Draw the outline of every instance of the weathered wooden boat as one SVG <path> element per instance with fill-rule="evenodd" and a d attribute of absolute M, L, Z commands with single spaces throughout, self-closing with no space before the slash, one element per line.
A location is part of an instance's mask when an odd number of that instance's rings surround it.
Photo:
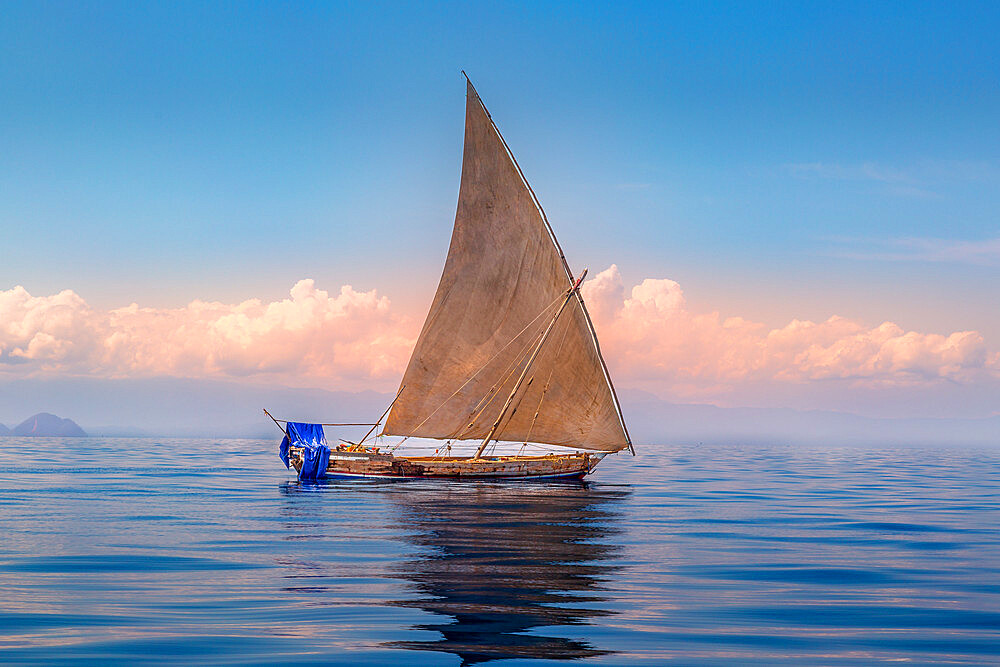
<path fill-rule="evenodd" d="M 462 177 L 452 239 L 440 283 L 396 395 L 386 412 L 374 423 L 368 433 L 356 443 L 343 441 L 330 450 L 321 426 L 350 426 L 346 424 L 307 424 L 274 420 L 285 433 L 281 457 L 303 477 L 454 478 L 494 479 L 583 478 L 610 452 L 634 451 L 605 361 L 579 288 L 587 271 L 575 278 L 541 206 L 509 148 L 468 78 Z M 442 442 L 431 456 L 408 456 L 396 451 L 412 437 Z M 456 453 L 467 441 L 479 442 L 474 452 Z M 508 450 L 517 445 L 515 453 L 496 453 L 499 442 Z M 526 448 L 550 450 L 542 454 L 525 454 Z M 386 446 L 387 437 L 402 438 Z"/>
<path fill-rule="evenodd" d="M 599 463 L 606 453 L 551 454 L 536 456 L 446 457 L 424 456 L 395 456 L 390 453 L 349 451 L 345 449 L 334 449 L 329 456 L 325 477 L 332 478 L 360 477 L 390 479 L 396 478 L 495 479 L 581 479 Z M 291 447 L 291 462 L 297 472 L 301 472 L 304 462 L 304 448 Z"/>

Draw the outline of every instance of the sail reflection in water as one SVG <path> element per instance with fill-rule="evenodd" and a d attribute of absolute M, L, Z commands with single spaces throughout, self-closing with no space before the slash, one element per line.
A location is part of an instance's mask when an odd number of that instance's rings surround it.
<path fill-rule="evenodd" d="M 561 637 L 553 626 L 582 624 L 613 613 L 599 608 L 606 599 L 603 582 L 614 573 L 621 550 L 616 541 L 619 507 L 628 493 L 626 489 L 555 483 L 524 486 L 474 484 L 415 489 L 411 493 L 393 494 L 403 526 L 412 532 L 408 540 L 426 551 L 426 556 L 398 564 L 398 576 L 416 586 L 420 599 L 394 602 L 397 606 L 418 608 L 449 618 L 440 622 L 421 625 L 414 629 L 440 632 L 439 640 L 389 642 L 387 647 L 444 652 L 458 655 L 465 666 L 505 658 L 579 659 L 609 653 L 585 641 Z M 544 634 L 529 630 L 550 627 Z"/>

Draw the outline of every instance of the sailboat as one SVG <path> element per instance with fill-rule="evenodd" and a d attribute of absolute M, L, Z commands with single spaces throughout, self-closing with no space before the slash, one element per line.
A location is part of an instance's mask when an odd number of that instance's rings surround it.
<path fill-rule="evenodd" d="M 331 477 L 503 479 L 584 478 L 609 453 L 627 450 L 635 454 L 612 381 L 580 290 L 586 271 L 575 277 L 538 200 L 468 76 L 463 164 L 458 204 L 450 247 L 438 288 L 395 397 L 378 421 L 372 427 L 358 443 L 343 441 L 332 449 L 327 445 L 322 425 L 274 420 L 285 434 L 281 446 L 282 459 L 304 478 Z M 397 447 L 410 438 L 429 438 L 441 443 L 431 456 L 397 455 Z M 403 438 L 394 447 L 373 446 L 391 435 Z M 475 452 L 456 453 L 466 441 L 479 442 Z"/>

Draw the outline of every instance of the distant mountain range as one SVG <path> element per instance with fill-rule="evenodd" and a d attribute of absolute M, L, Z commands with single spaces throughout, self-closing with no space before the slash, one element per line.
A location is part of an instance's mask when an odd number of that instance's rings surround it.
<path fill-rule="evenodd" d="M 378 417 L 392 399 L 392 394 L 304 389 L 236 382 L 163 378 L 108 380 L 75 378 L 55 380 L 31 379 L 0 383 L 0 419 L 11 419 L 41 404 L 58 413 L 85 416 L 87 431 L 100 436 L 136 436 L 276 439 L 281 433 L 260 409 L 266 407 L 278 418 L 319 422 L 365 422 Z M 723 408 L 710 405 L 671 403 L 644 392 L 627 389 L 621 392 L 623 408 L 633 440 L 638 444 L 657 443 L 751 444 L 756 443 L 825 444 L 919 444 L 1000 445 L 1000 415 L 981 418 L 874 418 L 845 412 L 768 408 Z M 58 430 L 57 424 L 68 423 L 75 433 L 59 430 L 57 435 L 84 434 L 73 422 L 43 412 L 17 426 L 14 434 Z M 362 434 L 367 428 L 328 429 L 328 436 L 349 437 Z"/>
<path fill-rule="evenodd" d="M 43 412 L 33 415 L 10 430 L 0 423 L 0 435 L 54 437 L 86 437 L 87 433 L 71 419 L 64 419 L 50 413 Z"/>
<path fill-rule="evenodd" d="M 0 421 L 8 423 L 40 405 L 55 414 L 73 414 L 90 435 L 132 437 L 275 438 L 281 433 L 261 410 L 266 407 L 276 418 L 322 422 L 364 422 L 377 418 L 392 399 L 392 395 L 369 391 L 356 393 L 313 389 L 300 389 L 249 383 L 165 378 L 106 380 L 84 378 L 26 379 L 0 383 Z M 366 428 L 343 431 L 343 436 L 364 435 Z"/>

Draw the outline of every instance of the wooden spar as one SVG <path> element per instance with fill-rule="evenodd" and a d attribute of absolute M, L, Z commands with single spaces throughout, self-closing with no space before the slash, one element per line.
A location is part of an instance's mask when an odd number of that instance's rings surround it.
<path fill-rule="evenodd" d="M 578 289 L 587 273 L 586 268 L 567 293 L 563 302 L 553 317 L 525 365 L 523 370 L 489 432 L 475 454 L 474 459 L 480 458 L 485 449 L 494 437 L 503 419 L 514 400 L 515 396 L 542 347 L 549 336 L 556 322 Z"/>
<path fill-rule="evenodd" d="M 263 409 L 264 413 L 268 416 L 285 435 L 287 438 L 287 431 L 285 427 L 283 427 L 279 424 L 279 420 L 275 419 L 266 409 Z"/>
<path fill-rule="evenodd" d="M 402 384 L 393 400 L 382 414 L 377 421 L 359 442 L 358 445 L 366 441 L 381 423 L 396 402 L 399 398 L 406 386 Z"/>

